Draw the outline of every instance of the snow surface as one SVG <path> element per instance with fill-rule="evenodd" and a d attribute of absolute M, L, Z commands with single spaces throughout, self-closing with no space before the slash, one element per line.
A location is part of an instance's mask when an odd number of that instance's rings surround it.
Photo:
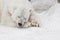
<path fill-rule="evenodd" d="M 49 31 L 45 28 L 42 28 L 34 27 L 23 29 L 14 28 L 6 27 L 1 25 L 0 30 L 0 40 L 60 40 L 60 32 L 55 31 L 57 32 L 54 32 Z M 52 26 L 52 28 L 53 28 L 53 27 Z M 56 30 L 57 30 L 57 29 L 56 28 Z M 59 31 L 60 31 L 60 30 L 59 29 Z"/>
<path fill-rule="evenodd" d="M 14 28 L 8 27 L 1 25 L 0 26 L 0 40 L 60 40 L 60 5 L 57 5 L 52 8 L 51 9 L 48 13 L 52 13 L 52 15 L 50 14 L 51 15 L 47 14 L 45 16 L 45 13 L 42 17 L 41 15 L 42 22 L 42 26 L 41 27 L 37 27 L 23 28 Z M 54 10 L 56 11 L 53 11 Z M 54 12 L 54 13 L 53 14 L 53 12 Z"/>

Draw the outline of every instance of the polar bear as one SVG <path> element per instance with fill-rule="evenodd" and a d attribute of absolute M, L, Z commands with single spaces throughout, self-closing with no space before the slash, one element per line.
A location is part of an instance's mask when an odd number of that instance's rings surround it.
<path fill-rule="evenodd" d="M 57 0 L 44 0 L 46 1 L 42 0 L 8 0 L 4 5 L 3 9 L 1 10 L 3 10 L 2 13 L 1 20 L 1 24 L 4 24 L 10 26 L 23 27 L 30 27 L 31 26 L 38 27 L 42 24 L 39 23 L 41 23 L 40 19 L 41 21 L 40 17 L 44 11 L 48 10 L 49 9 L 54 5 L 58 3 Z"/>

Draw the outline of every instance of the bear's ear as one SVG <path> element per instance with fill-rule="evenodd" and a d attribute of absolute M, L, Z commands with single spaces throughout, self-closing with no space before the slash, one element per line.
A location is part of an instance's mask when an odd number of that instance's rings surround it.
<path fill-rule="evenodd" d="M 8 16 L 12 16 L 12 13 L 8 12 Z"/>

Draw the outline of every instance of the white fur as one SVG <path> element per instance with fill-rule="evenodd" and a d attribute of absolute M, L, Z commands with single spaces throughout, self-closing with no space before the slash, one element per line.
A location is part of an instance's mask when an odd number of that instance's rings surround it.
<path fill-rule="evenodd" d="M 47 10 L 54 5 L 57 4 L 57 0 L 44 0 L 46 1 L 42 0 L 31 0 L 29 3 L 28 0 L 8 0 L 5 2 L 4 3 L 3 7 L 1 7 L 2 9 L 1 24 L 2 24 L 10 26 L 18 26 L 18 23 L 22 23 L 23 27 L 28 27 L 32 25 L 35 26 L 40 26 L 41 22 L 40 19 L 41 21 L 40 17 L 42 12 L 46 11 Z M 51 8 L 51 10 L 52 10 L 52 9 Z M 10 13 L 10 14 L 9 15 L 9 13 Z M 13 15 L 10 15 L 11 14 Z"/>
<path fill-rule="evenodd" d="M 28 20 L 29 15 L 30 5 L 28 1 L 29 0 L 5 0 L 7 2 L 4 2 L 4 0 L 1 2 L 3 2 L 5 3 L 1 5 L 5 6 L 2 8 L 2 10 L 1 23 L 2 24 L 12 26 L 16 26 L 17 24 L 20 20 L 20 18 L 18 18 L 18 16 L 22 18 L 23 20 L 25 18 Z M 9 13 L 13 15 L 11 17 L 9 14 Z M 23 19 L 22 16 L 21 15 L 25 16 L 24 17 L 24 18 Z M 23 12 L 24 11 L 26 12 Z"/>
<path fill-rule="evenodd" d="M 33 7 L 36 11 L 40 11 L 38 10 L 43 11 L 49 9 L 50 7 L 57 3 L 57 0 L 31 0 L 31 3 Z"/>

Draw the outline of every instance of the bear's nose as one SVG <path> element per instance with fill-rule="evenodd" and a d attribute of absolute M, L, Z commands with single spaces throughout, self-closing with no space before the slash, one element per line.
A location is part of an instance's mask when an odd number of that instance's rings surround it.
<path fill-rule="evenodd" d="M 27 0 L 30 2 L 32 0 Z"/>
<path fill-rule="evenodd" d="M 19 26 L 22 26 L 22 23 L 18 23 Z"/>

